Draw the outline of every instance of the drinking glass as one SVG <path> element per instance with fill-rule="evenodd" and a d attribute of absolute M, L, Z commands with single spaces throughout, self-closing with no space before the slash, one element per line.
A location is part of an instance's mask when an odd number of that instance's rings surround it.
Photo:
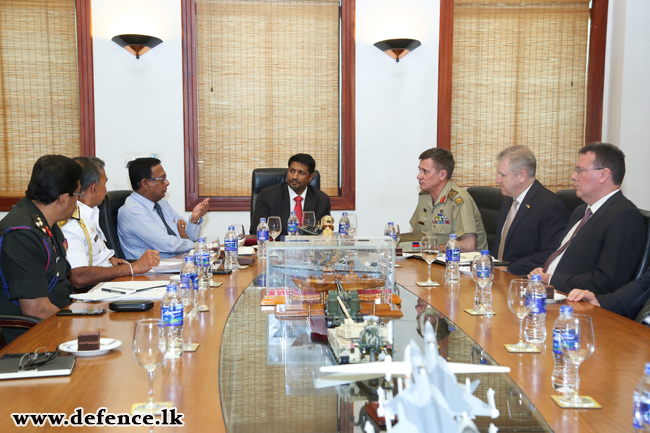
<path fill-rule="evenodd" d="M 396 232 L 396 244 L 399 244 L 400 240 L 400 228 L 399 224 L 394 224 L 394 225 Z"/>
<path fill-rule="evenodd" d="M 348 234 L 353 236 L 356 231 L 358 226 L 357 221 L 357 215 L 352 213 L 348 214 L 349 221 L 349 225 Z"/>
<path fill-rule="evenodd" d="M 511 310 L 519 319 L 519 340 L 517 344 L 512 344 L 506 345 L 510 350 L 519 352 L 536 351 L 535 347 L 526 343 L 523 336 L 523 321 L 526 316 L 528 316 L 534 307 L 534 303 L 527 303 L 526 299 L 532 296 L 532 281 L 525 279 L 515 279 L 511 281 L 508 296 L 508 305 Z"/>
<path fill-rule="evenodd" d="M 164 323 L 161 319 L 143 319 L 136 322 L 133 340 L 133 355 L 138 364 L 147 370 L 149 374 L 149 384 L 148 403 L 137 405 L 133 410 L 134 413 L 159 415 L 162 409 L 168 406 L 167 405 L 155 403 L 153 395 L 153 375 L 155 370 L 161 363 L 165 357 L 166 347 L 166 337 Z"/>
<path fill-rule="evenodd" d="M 191 315 L 194 305 L 194 298 L 197 291 L 185 284 L 181 284 L 181 288 L 180 292 L 183 305 L 183 318 L 184 322 L 183 331 L 183 347 L 184 351 L 190 351 L 192 346 L 190 342 L 191 338 L 191 333 L 189 324 Z"/>
<path fill-rule="evenodd" d="M 281 234 L 282 230 L 282 223 L 280 217 L 276 216 L 271 216 L 268 218 L 269 232 L 269 233 L 273 239 L 274 242 L 276 242 L 276 238 Z"/>
<path fill-rule="evenodd" d="M 437 286 L 438 284 L 431 279 L 431 264 L 437 259 L 437 255 L 438 243 L 437 237 L 433 236 L 426 236 L 422 238 L 420 245 L 420 249 L 422 257 L 428 264 L 428 277 L 427 281 L 419 283 L 420 286 Z"/>
<path fill-rule="evenodd" d="M 575 314 L 560 334 L 560 347 L 563 354 L 575 367 L 575 384 L 574 395 L 568 398 L 560 397 L 560 400 L 564 403 L 579 407 L 581 406 L 585 407 L 592 406 L 594 402 L 591 398 L 586 398 L 579 395 L 579 365 L 595 351 L 595 338 L 591 316 Z"/>
<path fill-rule="evenodd" d="M 235 224 L 234 226 L 235 232 L 237 235 L 238 245 L 239 247 L 243 246 L 246 238 L 244 227 L 243 225 L 239 224 Z"/>
<path fill-rule="evenodd" d="M 316 222 L 315 213 L 312 211 L 305 211 L 303 215 L 303 225 L 310 230 L 314 230 L 316 226 Z"/>
<path fill-rule="evenodd" d="M 535 410 L 535 409 L 523 392 L 517 386 L 511 386 L 507 392 L 507 405 L 510 418 L 519 421 L 525 421 L 531 419 Z"/>

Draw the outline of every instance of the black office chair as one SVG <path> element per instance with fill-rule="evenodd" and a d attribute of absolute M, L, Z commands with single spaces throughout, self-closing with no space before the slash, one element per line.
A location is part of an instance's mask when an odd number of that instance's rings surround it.
<path fill-rule="evenodd" d="M 133 191 L 129 190 L 108 191 L 104 200 L 99 206 L 100 216 L 99 218 L 100 226 L 106 237 L 107 241 L 107 246 L 115 251 L 115 257 L 125 259 L 125 257 L 119 241 L 117 230 L 117 222 L 118 210 L 124 203 L 126 199 Z"/>
<path fill-rule="evenodd" d="M 40 318 L 32 316 L 22 315 L 24 316 L 8 315 L 0 314 L 0 349 L 1 349 L 20 335 L 33 327 L 42 321 Z"/>
<path fill-rule="evenodd" d="M 556 195 L 560 200 L 564 202 L 568 209 L 571 215 L 575 209 L 585 203 L 581 198 L 577 197 L 575 189 L 565 189 L 557 191 Z"/>
<path fill-rule="evenodd" d="M 650 265 L 650 211 L 644 210 L 640 210 L 640 211 L 644 218 L 646 225 L 647 238 L 646 243 L 643 254 L 636 273 L 635 274 L 634 279 L 639 278 L 645 271 Z"/>
<path fill-rule="evenodd" d="M 259 198 L 259 194 L 262 189 L 284 182 L 287 177 L 288 168 L 260 168 L 253 170 L 252 175 L 251 200 L 250 213 L 251 227 L 256 227 L 259 223 L 259 221 L 254 222 L 253 219 L 254 212 Z M 315 176 L 310 184 L 320 190 L 320 175 L 318 170 L 314 171 Z"/>
<path fill-rule="evenodd" d="M 475 187 L 469 187 L 467 190 L 474 200 L 480 212 L 484 227 L 486 231 L 488 245 L 492 244 L 496 236 L 498 220 L 501 206 L 505 198 L 499 188 L 495 187 L 486 187 L 479 186 Z"/>

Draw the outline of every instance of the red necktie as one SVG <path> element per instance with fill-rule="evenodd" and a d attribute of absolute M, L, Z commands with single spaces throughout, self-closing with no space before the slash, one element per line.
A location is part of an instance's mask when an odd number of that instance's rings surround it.
<path fill-rule="evenodd" d="M 294 213 L 295 212 L 299 222 L 299 225 L 303 226 L 303 212 L 301 204 L 301 201 L 304 199 L 300 196 L 296 196 L 294 199 L 296 202 L 294 209 Z"/>
<path fill-rule="evenodd" d="M 568 241 L 567 241 L 557 250 L 548 258 L 543 269 L 543 272 L 547 272 L 548 268 L 555 259 L 566 250 L 572 240 L 578 232 L 591 216 L 592 214 L 591 208 L 589 208 L 583 217 L 578 226 L 571 236 Z"/>

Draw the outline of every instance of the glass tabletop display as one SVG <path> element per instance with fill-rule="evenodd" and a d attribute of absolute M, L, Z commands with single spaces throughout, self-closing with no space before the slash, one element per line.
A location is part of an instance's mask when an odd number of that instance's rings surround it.
<path fill-rule="evenodd" d="M 340 362 L 328 341 L 313 331 L 313 316 L 277 317 L 277 305 L 262 305 L 269 291 L 265 284 L 272 279 L 266 274 L 261 274 L 240 296 L 227 321 L 224 331 L 220 356 L 219 389 L 225 423 L 228 432 L 254 432 L 271 431 L 294 432 L 363 432 L 367 421 L 379 432 L 386 429 L 377 413 L 379 388 L 389 393 L 397 387 L 397 378 L 388 383 L 382 378 L 326 388 L 316 389 L 313 384 L 321 366 L 335 365 Z M 439 354 L 449 362 L 485 365 L 497 365 L 489 355 L 450 320 L 424 301 L 398 285 L 392 285 L 391 292 L 398 300 L 402 317 L 383 320 L 382 326 L 389 328 L 390 352 L 394 361 L 404 361 L 407 345 L 412 341 L 423 348 L 425 322 L 430 322 L 436 334 Z M 492 422 L 501 432 L 552 432 L 534 407 L 508 374 L 498 373 L 456 374 L 457 381 L 464 385 L 467 377 L 472 382 L 481 381 L 473 395 L 484 401 L 490 388 L 496 392 L 494 400 L 500 414 L 498 418 L 478 417 L 474 420 L 479 432 L 487 432 Z M 337 270 L 350 265 L 349 261 L 339 259 L 333 264 Z M 283 269 L 285 273 L 277 273 L 285 279 L 287 268 L 285 259 L 283 267 L 278 260 L 275 271 Z M 361 250 L 357 252 L 361 261 L 369 252 Z M 318 255 L 307 252 L 310 263 Z M 371 357 L 365 356 L 359 362 L 369 362 Z M 304 296 L 301 291 L 296 291 L 297 296 Z"/>

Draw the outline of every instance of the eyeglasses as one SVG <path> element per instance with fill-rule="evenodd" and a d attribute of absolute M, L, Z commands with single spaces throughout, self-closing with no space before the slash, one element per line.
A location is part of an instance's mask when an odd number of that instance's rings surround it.
<path fill-rule="evenodd" d="M 165 176 L 158 178 L 145 178 L 145 179 L 153 181 L 161 181 L 165 182 L 167 181 L 167 177 L 165 174 Z"/>
<path fill-rule="evenodd" d="M 575 167 L 574 172 L 575 174 L 576 172 L 579 176 L 582 172 L 586 171 L 595 170 L 600 170 L 604 169 L 604 167 L 596 168 L 583 168 Z"/>
<path fill-rule="evenodd" d="M 32 370 L 37 368 L 57 358 L 60 354 L 59 348 L 53 352 L 47 352 L 46 346 L 35 349 L 34 353 L 25 353 L 21 358 L 19 362 L 19 371 L 23 371 Z"/>
<path fill-rule="evenodd" d="M 85 192 L 81 192 L 83 193 L 72 193 L 71 195 L 77 196 L 79 198 L 84 198 L 85 196 Z"/>

